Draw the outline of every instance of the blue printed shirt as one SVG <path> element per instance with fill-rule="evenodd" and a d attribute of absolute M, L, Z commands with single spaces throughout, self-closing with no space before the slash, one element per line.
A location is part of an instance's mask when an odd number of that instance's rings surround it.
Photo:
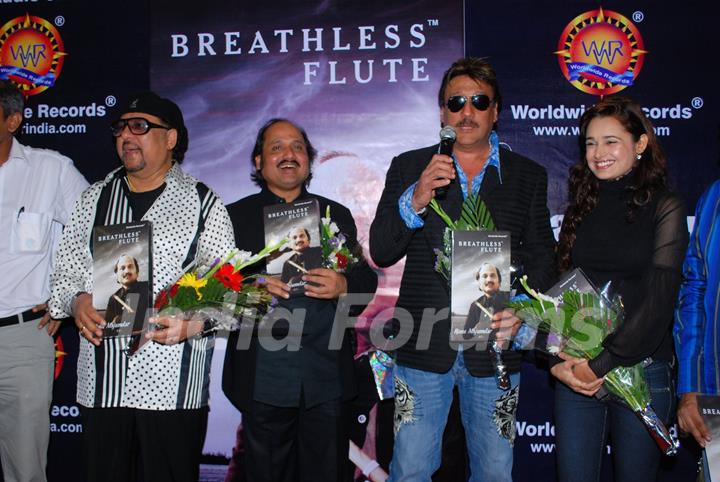
<path fill-rule="evenodd" d="M 488 167 L 493 166 L 497 169 L 500 183 L 502 183 L 501 169 L 499 153 L 499 141 L 496 132 L 492 131 L 489 138 L 490 150 L 490 154 L 487 161 L 480 172 L 472 180 L 471 188 L 474 195 L 478 194 Z M 407 227 L 411 229 L 417 229 L 424 226 L 424 220 L 416 213 L 412 207 L 412 200 L 417 181 L 410 186 L 406 190 L 401 196 L 398 203 L 399 207 L 400 215 Z M 467 178 L 454 155 L 453 158 L 457 175 L 457 179 L 460 184 L 464 200 L 467 196 Z"/>
<path fill-rule="evenodd" d="M 680 289 L 678 303 L 675 313 L 674 336 L 679 365 L 678 380 L 678 395 L 691 392 L 720 395 L 720 180 L 714 182 L 699 200 L 695 215 L 695 224 L 690 240 L 683 268 L 683 281 Z"/>

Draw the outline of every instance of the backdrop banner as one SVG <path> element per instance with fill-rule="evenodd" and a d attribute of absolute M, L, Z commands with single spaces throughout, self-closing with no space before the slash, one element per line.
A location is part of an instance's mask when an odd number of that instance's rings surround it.
<path fill-rule="evenodd" d="M 443 71 L 463 53 L 463 10 L 461 1 L 423 0 L 407 3 L 372 0 L 368 2 L 301 2 L 285 0 L 261 6 L 223 0 L 204 1 L 202 10 L 168 1 L 152 1 L 152 37 L 151 84 L 153 89 L 175 100 L 183 108 L 191 142 L 183 167 L 215 189 L 227 204 L 260 189 L 250 181 L 251 155 L 257 131 L 269 118 L 286 117 L 304 127 L 318 152 L 309 191 L 337 200 L 351 209 L 356 222 L 360 241 L 367 250 L 368 232 L 384 183 L 384 175 L 392 157 L 404 151 L 436 143 L 440 127 L 437 92 Z M 218 343 L 213 359 L 212 408 L 204 451 L 208 463 L 230 458 L 240 416 L 220 391 L 224 343 Z M 364 314 L 371 321 L 375 313 L 394 305 L 403 265 L 398 265 L 381 273 L 379 294 Z M 363 431 L 369 422 L 372 403 L 358 410 L 356 429 Z M 377 457 L 374 440 L 363 436 L 359 445 Z M 203 466 L 204 477 L 211 478 L 216 468 Z M 368 345 L 361 339 L 361 351 Z"/>
<path fill-rule="evenodd" d="M 549 172 L 549 205 L 556 234 L 566 205 L 568 168 L 578 159 L 578 122 L 582 112 L 603 96 L 627 95 L 642 103 L 668 156 L 673 185 L 682 194 L 691 213 L 700 194 L 720 173 L 718 94 L 713 85 L 719 69 L 707 53 L 717 42 L 709 2 L 688 2 L 670 7 L 646 0 L 633 2 L 537 2 L 518 0 L 500 3 L 429 0 L 400 1 L 352 0 L 254 2 L 222 0 L 176 2 L 169 0 L 128 0 L 108 14 L 105 4 L 83 0 L 41 0 L 0 4 L 0 78 L 12 78 L 28 96 L 21 141 L 32 146 L 53 148 L 70 157 L 90 182 L 98 180 L 119 164 L 108 128 L 128 94 L 150 88 L 180 104 L 191 138 L 183 168 L 205 182 L 229 203 L 259 190 L 250 179 L 251 153 L 258 129 L 271 117 L 286 117 L 304 127 L 318 151 L 310 191 L 340 201 L 352 210 L 367 255 L 368 232 L 392 157 L 402 152 L 437 143 L 440 124 L 437 95 L 442 73 L 462 54 L 488 57 L 498 73 L 504 101 L 498 124 L 500 139 L 508 147 L 543 164 Z M 555 481 L 552 383 L 546 368 L 530 355 L 524 365 L 515 446 L 514 481 Z M 56 380 L 51 415 L 48 478 L 51 482 L 84 480 L 80 470 L 81 418 L 75 395 L 78 336 L 71 320 L 63 327 L 57 340 Z M 201 477 L 204 481 L 243 480 L 228 470 L 241 417 L 219 389 L 226 339 L 219 338 L 213 359 L 210 416 Z M 358 366 L 364 393 L 354 409 L 353 440 L 387 470 L 392 447 L 392 400 L 376 404 L 370 371 L 362 360 Z M 403 262 L 379 272 L 378 294 L 363 315 L 366 325 L 396 302 Z M 691 439 L 684 439 L 679 457 L 663 461 L 662 481 L 693 480 L 697 450 Z M 442 470 L 434 481 L 457 482 L 457 470 Z M 359 353 L 371 347 L 360 329 Z M 606 463 L 602 481 L 612 481 L 611 464 Z M 462 443 L 451 450 L 462 455 Z"/>

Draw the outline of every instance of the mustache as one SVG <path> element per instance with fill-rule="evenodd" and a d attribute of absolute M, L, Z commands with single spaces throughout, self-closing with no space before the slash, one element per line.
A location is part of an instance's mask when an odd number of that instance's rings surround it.
<path fill-rule="evenodd" d="M 463 119 L 454 126 L 460 128 L 465 127 L 469 127 L 478 128 L 479 126 L 477 123 L 470 119 Z"/>

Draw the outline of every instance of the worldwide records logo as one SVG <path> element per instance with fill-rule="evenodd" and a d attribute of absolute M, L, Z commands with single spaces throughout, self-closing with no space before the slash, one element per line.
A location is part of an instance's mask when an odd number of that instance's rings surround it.
<path fill-rule="evenodd" d="M 604 96 L 618 92 L 632 85 L 642 69 L 645 53 L 643 39 L 637 27 L 627 18 L 616 12 L 600 8 L 579 15 L 567 24 L 559 39 L 556 53 L 559 65 L 566 79 L 578 89 L 589 94 Z"/>
<path fill-rule="evenodd" d="M 10 80 L 17 84 L 26 97 L 40 93 L 53 86 L 61 73 L 65 55 L 62 38 L 54 25 L 42 18 L 27 14 L 9 21 L 0 28 L 0 78 Z"/>

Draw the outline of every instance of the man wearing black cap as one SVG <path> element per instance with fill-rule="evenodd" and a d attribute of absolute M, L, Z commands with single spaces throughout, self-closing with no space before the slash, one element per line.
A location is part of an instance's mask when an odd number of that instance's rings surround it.
<path fill-rule="evenodd" d="M 149 481 L 194 481 L 198 479 L 199 462 L 207 423 L 209 376 L 214 337 L 206 323 L 162 318 L 159 329 L 151 334 L 154 341 L 129 358 L 122 351 L 128 341 L 121 338 L 102 339 L 104 320 L 92 306 L 92 247 L 90 241 L 93 227 L 139 221 L 150 221 L 152 226 L 151 247 L 153 291 L 154 295 L 194 266 L 209 266 L 216 258 L 225 256 L 234 246 L 232 226 L 223 203 L 209 188 L 181 170 L 180 165 L 189 142 L 182 114 L 176 104 L 149 91 L 133 97 L 111 127 L 122 166 L 85 191 L 63 234 L 52 279 L 51 315 L 56 318 L 74 316 L 81 338 L 78 366 L 77 402 L 83 407 L 83 461 L 88 481 L 133 481 L 137 471 L 134 455 L 139 454 L 143 479 Z"/>

